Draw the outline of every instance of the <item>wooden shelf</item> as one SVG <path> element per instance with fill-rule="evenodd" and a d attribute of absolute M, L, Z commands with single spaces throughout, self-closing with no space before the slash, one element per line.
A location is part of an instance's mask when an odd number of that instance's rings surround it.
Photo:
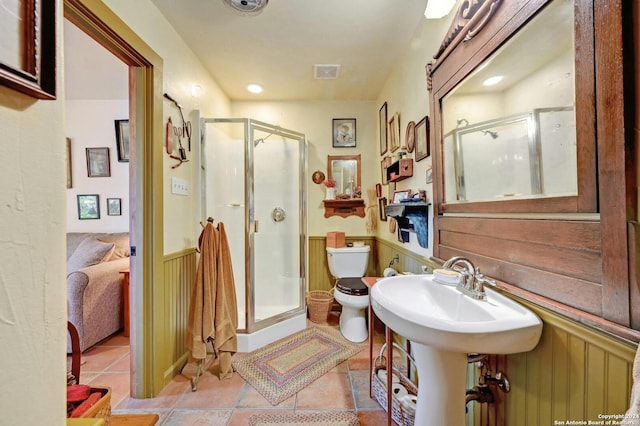
<path fill-rule="evenodd" d="M 353 215 L 365 218 L 365 204 L 363 198 L 355 198 L 353 199 L 347 199 L 323 200 L 325 211 L 324 217 L 329 218 L 327 217 L 336 216 L 347 217 Z"/>
<path fill-rule="evenodd" d="M 409 158 L 405 158 L 397 161 L 393 163 L 386 168 L 386 176 L 388 182 L 395 182 L 403 180 L 413 175 L 413 159 Z"/>

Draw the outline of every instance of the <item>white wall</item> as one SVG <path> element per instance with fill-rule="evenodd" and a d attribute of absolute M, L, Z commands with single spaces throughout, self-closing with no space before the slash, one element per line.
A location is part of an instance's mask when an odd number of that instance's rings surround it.
<path fill-rule="evenodd" d="M 4 160 L 0 170 L 0 197 L 2 204 L 0 212 L 0 363 L 4 375 L 0 383 L 0 423 L 8 425 L 65 425 L 66 405 L 64 388 L 66 381 L 66 323 L 65 212 L 66 188 L 64 109 L 64 99 L 49 101 L 38 100 L 14 91 L 4 86 L 0 86 L 0 123 Z M 58 20 L 56 26 L 56 57 L 61 58 L 62 21 Z M 58 65 L 57 72 L 58 94 L 64 81 L 63 73 Z M 56 2 L 56 16 L 63 16 L 62 2 Z"/>
<path fill-rule="evenodd" d="M 451 15 L 438 20 L 424 20 L 421 27 L 417 29 L 412 41 L 390 76 L 376 101 L 375 109 L 376 113 L 374 124 L 376 131 L 374 165 L 377 171 L 376 182 L 382 182 L 380 163 L 382 158 L 379 154 L 379 138 L 377 113 L 383 103 L 387 102 L 388 116 L 398 112 L 400 117 L 401 140 L 404 144 L 406 126 L 409 121 L 419 122 L 424 116 L 429 115 L 429 94 L 427 90 L 425 68 L 442 41 L 452 19 Z M 396 190 L 411 189 L 415 192 L 419 189 L 425 189 L 430 202 L 433 195 L 432 184 L 426 184 L 426 177 L 427 169 L 431 167 L 432 161 L 431 156 L 418 162 L 414 161 L 413 170 L 413 177 L 396 183 Z M 430 224 L 429 235 L 429 245 L 428 249 L 421 248 L 414 239 L 415 235 L 411 235 L 412 241 L 403 247 L 428 258 L 432 253 L 433 230 Z M 390 233 L 387 222 L 381 222 L 377 232 L 378 237 L 399 245 L 403 245 L 397 239 L 396 233 Z M 383 196 L 389 197 L 389 185 L 383 185 Z M 433 210 L 430 206 L 429 211 L 431 225 Z M 409 156 L 414 159 L 415 151 Z M 388 151 L 386 155 L 392 155 Z"/>
<path fill-rule="evenodd" d="M 66 134 L 71 140 L 72 188 L 67 189 L 67 232 L 123 232 L 129 230 L 129 162 L 118 162 L 115 129 L 115 120 L 128 119 L 128 99 L 122 100 L 66 100 Z M 108 147 L 110 157 L 110 177 L 88 177 L 86 155 L 86 148 Z M 82 220 L 78 219 L 77 194 L 99 194 L 100 219 Z M 107 198 L 121 198 L 121 216 L 111 216 L 107 214 Z M 125 79 L 128 74 L 122 74 Z"/>
<path fill-rule="evenodd" d="M 229 117 L 229 100 L 193 53 L 150 0 L 104 0 L 105 4 L 111 9 L 164 60 L 163 77 L 163 90 L 183 106 L 183 114 L 188 122 L 193 110 L 200 110 L 203 117 Z M 171 253 L 196 246 L 201 229 L 198 220 L 206 220 L 197 212 L 198 198 L 195 184 L 199 170 L 199 160 L 196 145 L 197 138 L 192 138 L 192 151 L 186 153 L 189 161 L 174 169 L 171 167 L 179 162 L 164 154 L 164 253 Z M 179 110 L 171 102 L 164 100 L 164 123 L 170 116 L 174 126 L 180 126 L 181 122 Z M 171 177 L 187 181 L 190 189 L 188 196 L 171 194 Z M 193 86 L 199 86 L 199 96 L 193 96 Z M 186 139 L 182 139 L 183 146 L 187 149 Z M 198 124 L 191 122 L 194 132 Z"/>

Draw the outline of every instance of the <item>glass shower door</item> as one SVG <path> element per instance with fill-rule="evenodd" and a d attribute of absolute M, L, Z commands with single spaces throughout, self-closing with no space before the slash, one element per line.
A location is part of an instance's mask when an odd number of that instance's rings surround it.
<path fill-rule="evenodd" d="M 302 287 L 299 282 L 305 275 L 303 257 L 305 250 L 302 242 L 304 233 L 303 222 L 304 210 L 303 187 L 304 137 L 298 134 L 285 132 L 251 121 L 250 132 L 252 141 L 250 154 L 253 173 L 251 183 L 253 187 L 250 214 L 250 246 L 253 283 L 253 295 L 254 317 L 249 321 L 257 330 L 278 321 L 288 313 L 300 309 L 303 301 Z"/>

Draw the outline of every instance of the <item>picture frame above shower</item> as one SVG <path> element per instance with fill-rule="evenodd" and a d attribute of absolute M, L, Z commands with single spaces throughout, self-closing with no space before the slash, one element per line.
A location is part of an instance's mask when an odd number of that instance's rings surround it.
<path fill-rule="evenodd" d="M 341 118 L 332 120 L 332 128 L 333 142 L 332 146 L 335 148 L 356 147 L 356 118 Z"/>

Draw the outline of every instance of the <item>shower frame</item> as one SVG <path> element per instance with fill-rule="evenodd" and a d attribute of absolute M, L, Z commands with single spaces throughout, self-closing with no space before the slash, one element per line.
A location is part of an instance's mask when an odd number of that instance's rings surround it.
<path fill-rule="evenodd" d="M 307 220 L 306 197 L 306 151 L 307 147 L 306 136 L 302 133 L 276 126 L 257 120 L 246 118 L 202 118 L 203 136 L 206 123 L 223 124 L 242 124 L 244 128 L 244 207 L 245 252 L 244 273 L 245 296 L 244 300 L 245 328 L 238 328 L 237 332 L 250 334 L 293 318 L 300 315 L 306 316 L 305 294 L 307 275 Z M 258 227 L 254 214 L 254 164 L 255 134 L 256 130 L 270 134 L 266 137 L 258 138 L 264 140 L 271 135 L 275 135 L 290 139 L 297 140 L 299 145 L 298 174 L 299 181 L 298 190 L 300 194 L 298 204 L 300 214 L 299 219 L 299 282 L 298 286 L 299 294 L 297 307 L 260 320 L 256 322 L 255 269 L 255 237 Z M 206 209 L 205 202 L 202 209 Z"/>

